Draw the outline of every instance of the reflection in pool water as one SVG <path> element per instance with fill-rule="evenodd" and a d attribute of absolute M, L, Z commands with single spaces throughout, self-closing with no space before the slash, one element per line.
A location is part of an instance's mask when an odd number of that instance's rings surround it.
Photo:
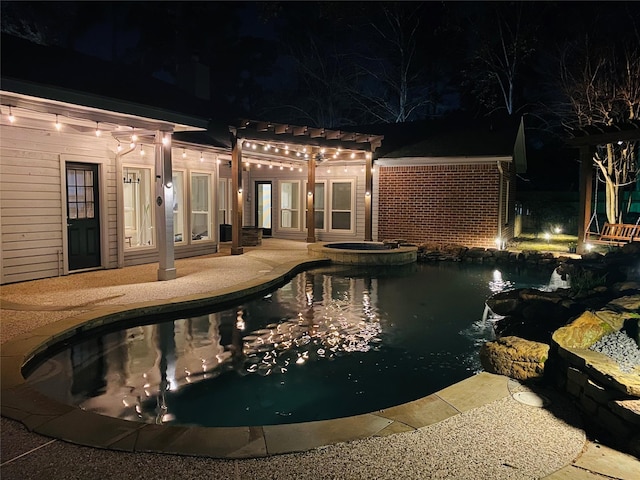
<path fill-rule="evenodd" d="M 420 398 L 474 374 L 480 369 L 477 353 L 480 344 L 493 336 L 490 322 L 483 318 L 484 301 L 491 294 L 504 289 L 524 286 L 545 287 L 552 269 L 529 271 L 513 266 L 497 269 L 479 265 L 445 263 L 433 265 L 414 264 L 380 269 L 337 266 L 315 269 L 298 274 L 292 281 L 267 296 L 242 303 L 235 308 L 150 324 L 143 324 L 81 340 L 35 367 L 27 379 L 34 387 L 63 402 L 106 415 L 143 422 L 212 426 L 261 425 L 319 420 L 369 412 Z"/>

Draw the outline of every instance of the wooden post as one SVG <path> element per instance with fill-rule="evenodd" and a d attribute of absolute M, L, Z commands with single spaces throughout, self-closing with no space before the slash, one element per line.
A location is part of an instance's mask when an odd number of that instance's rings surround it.
<path fill-rule="evenodd" d="M 316 160 L 313 151 L 308 161 L 308 168 L 307 191 L 306 197 L 307 209 L 307 243 L 316 243 L 315 232 L 315 210 L 314 206 L 315 190 L 315 180 Z"/>
<path fill-rule="evenodd" d="M 366 156 L 365 181 L 365 196 L 364 200 L 365 210 L 365 232 L 364 241 L 372 241 L 372 191 L 373 183 L 372 179 L 373 157 L 373 152 L 368 152 Z"/>
<path fill-rule="evenodd" d="M 242 242 L 243 206 L 242 169 L 242 154 L 241 150 L 242 142 L 238 140 L 235 132 L 231 132 L 232 158 L 231 170 L 232 182 L 232 208 L 233 214 L 231 219 L 232 227 L 232 238 L 231 255 L 237 255 L 243 254 Z"/>
<path fill-rule="evenodd" d="M 585 252 L 585 240 L 592 214 L 591 209 L 593 182 L 593 166 L 592 149 L 589 145 L 580 146 L 580 159 L 579 190 L 579 205 L 578 228 L 578 241 L 577 252 L 581 254 Z M 597 209 L 597 205 L 593 208 Z"/>
<path fill-rule="evenodd" d="M 165 142 L 162 142 L 166 132 L 158 131 L 155 134 L 154 152 L 155 156 L 156 178 L 155 200 L 156 224 L 156 239 L 158 246 L 159 259 L 158 280 L 171 280 L 176 278 L 176 272 L 174 260 L 174 237 L 173 214 L 173 204 L 174 190 L 172 182 L 172 164 L 170 134 L 166 133 Z"/>

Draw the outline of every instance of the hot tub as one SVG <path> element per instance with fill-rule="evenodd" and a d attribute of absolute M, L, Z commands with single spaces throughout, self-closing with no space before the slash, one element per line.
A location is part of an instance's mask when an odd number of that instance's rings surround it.
<path fill-rule="evenodd" d="M 315 243 L 308 246 L 308 251 L 310 255 L 314 257 L 329 258 L 332 262 L 340 264 L 361 265 L 401 265 L 417 262 L 417 247 L 413 246 L 400 246 L 394 249 L 388 245 L 381 242 L 329 242 L 327 243 Z"/>

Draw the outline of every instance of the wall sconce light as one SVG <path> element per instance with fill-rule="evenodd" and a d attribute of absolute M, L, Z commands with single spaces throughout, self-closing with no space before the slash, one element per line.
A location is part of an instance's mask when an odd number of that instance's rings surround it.
<path fill-rule="evenodd" d="M 313 192 L 311 191 L 309 191 L 308 194 L 309 197 L 312 197 L 313 196 Z"/>
<path fill-rule="evenodd" d="M 238 194 L 242 194 L 243 189 L 240 187 L 238 190 Z"/>

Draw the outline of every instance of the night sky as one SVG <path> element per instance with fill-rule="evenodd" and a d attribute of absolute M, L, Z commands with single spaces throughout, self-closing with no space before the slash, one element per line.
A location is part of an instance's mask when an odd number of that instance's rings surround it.
<path fill-rule="evenodd" d="M 44 45 L 58 46 L 115 63 L 141 76 L 151 76 L 184 89 L 194 86 L 187 79 L 196 63 L 209 67 L 210 102 L 235 114 L 281 122 L 331 127 L 412 121 L 454 115 L 482 118 L 526 114 L 531 130 L 533 164 L 543 165 L 551 145 L 557 155 L 565 155 L 557 147 L 564 130 L 559 110 L 566 102 L 558 88 L 560 51 L 588 43 L 591 52 L 603 47 L 640 49 L 640 2 L 161 2 L 2 2 L 2 31 Z M 504 86 L 513 86 L 507 96 Z"/>

